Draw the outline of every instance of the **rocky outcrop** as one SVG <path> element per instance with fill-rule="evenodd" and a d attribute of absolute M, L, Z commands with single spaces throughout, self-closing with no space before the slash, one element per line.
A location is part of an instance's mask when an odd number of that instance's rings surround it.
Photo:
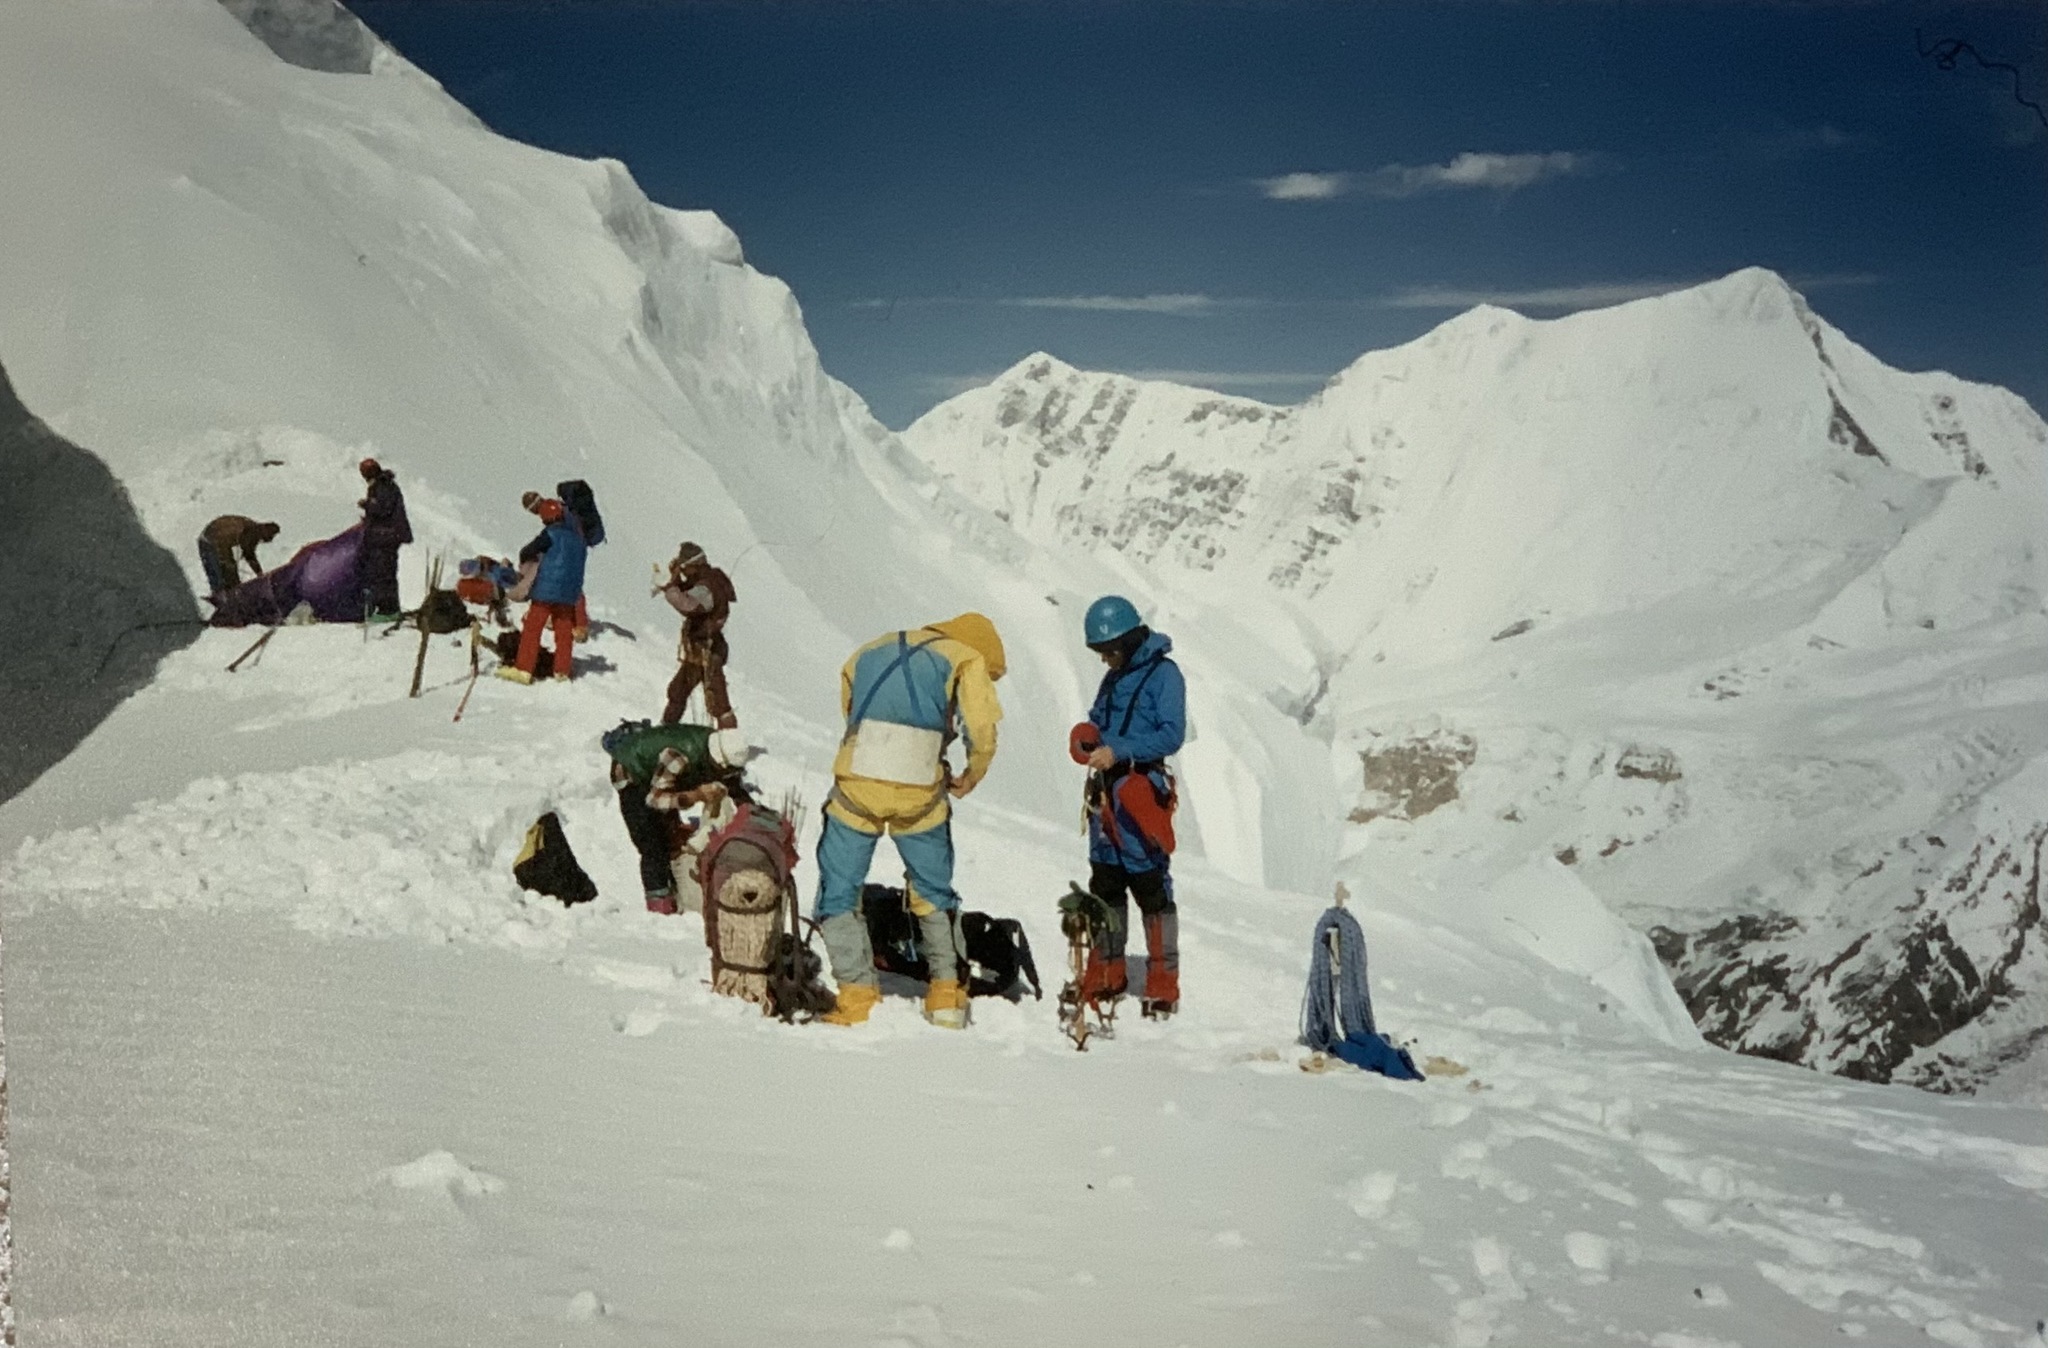
<path fill-rule="evenodd" d="M 1874 1082 L 1896 1082 L 1967 1093 L 2048 1037 L 2027 1012 L 2028 996 L 2048 983 L 2048 930 L 2042 912 L 2042 867 L 2048 820 L 1985 833 L 1876 925 L 1857 930 L 1839 920 L 1741 914 L 1689 932 L 1659 926 L 1649 934 L 1706 1039 L 1728 1048 Z M 1947 849 L 1938 834 L 1902 842 L 1894 858 L 1908 863 Z"/>

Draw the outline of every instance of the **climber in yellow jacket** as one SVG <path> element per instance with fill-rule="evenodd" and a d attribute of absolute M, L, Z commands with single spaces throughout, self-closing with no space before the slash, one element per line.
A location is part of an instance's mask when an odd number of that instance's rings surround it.
<path fill-rule="evenodd" d="M 842 669 L 842 710 L 847 720 L 817 853 L 820 880 L 816 913 L 839 988 L 836 1008 L 822 1019 L 837 1025 L 865 1021 L 881 996 L 868 931 L 857 907 L 876 845 L 885 832 L 892 836 L 906 871 L 907 894 L 932 974 L 924 1010 L 933 1024 L 962 1029 L 968 1017 L 957 923 L 959 899 L 952 886 L 951 799 L 965 796 L 981 782 L 994 758 L 1001 708 L 993 685 L 1007 669 L 1003 644 L 992 622 L 976 612 L 943 622 L 887 634 L 859 648 Z M 955 736 L 964 741 L 965 767 L 955 777 L 945 755 Z"/>

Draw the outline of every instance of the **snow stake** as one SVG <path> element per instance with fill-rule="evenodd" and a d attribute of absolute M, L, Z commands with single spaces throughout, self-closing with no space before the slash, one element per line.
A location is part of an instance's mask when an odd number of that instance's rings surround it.
<path fill-rule="evenodd" d="M 417 698 L 420 692 L 426 655 L 431 636 L 430 629 L 425 617 L 423 600 L 422 608 L 413 615 L 420 634 L 420 642 L 408 694 L 408 698 Z M 432 560 L 427 573 L 427 593 L 430 597 L 438 590 L 442 569 L 442 559 L 437 555 Z"/>
<path fill-rule="evenodd" d="M 468 701 L 478 680 L 480 668 L 479 648 L 480 640 L 480 620 L 473 620 L 469 629 L 469 678 L 462 697 L 459 701 L 453 717 L 454 723 L 461 720 Z"/>

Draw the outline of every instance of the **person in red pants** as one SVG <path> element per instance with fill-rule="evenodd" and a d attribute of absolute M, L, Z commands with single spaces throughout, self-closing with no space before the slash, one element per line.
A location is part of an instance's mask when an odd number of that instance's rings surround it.
<path fill-rule="evenodd" d="M 1135 900 L 1142 916 L 1147 958 L 1141 1011 L 1149 1019 L 1165 1019 L 1177 1013 L 1180 1000 L 1176 902 L 1170 864 L 1175 845 L 1173 819 L 1178 794 L 1167 759 L 1180 750 L 1186 734 L 1185 683 L 1168 638 L 1144 625 L 1133 604 L 1114 594 L 1092 603 L 1084 619 L 1084 640 L 1107 666 L 1087 720 L 1074 727 L 1069 746 L 1073 759 L 1089 769 L 1087 792 L 1091 891 L 1120 919 L 1091 954 L 1081 980 L 1084 998 L 1114 1000 L 1126 992 L 1125 934 L 1129 900 Z"/>
<path fill-rule="evenodd" d="M 581 596 L 587 550 L 581 532 L 567 516 L 561 503 L 550 498 L 539 501 L 535 509 L 545 527 L 518 555 L 522 569 L 532 572 L 509 597 L 528 600 L 516 664 L 498 668 L 498 676 L 531 685 L 538 662 L 543 628 L 554 628 L 552 667 L 554 680 L 565 681 L 571 676 L 577 609 Z"/>

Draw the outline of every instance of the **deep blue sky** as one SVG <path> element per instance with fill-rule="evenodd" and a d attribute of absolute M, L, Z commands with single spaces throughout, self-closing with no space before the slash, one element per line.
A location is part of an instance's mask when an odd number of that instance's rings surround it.
<path fill-rule="evenodd" d="M 940 398 L 1041 348 L 1082 367 L 1162 374 L 1282 402 L 1298 400 L 1364 351 L 1408 340 L 1480 298 L 1548 316 L 1593 300 L 1762 264 L 1801 285 L 1818 311 L 1889 363 L 2006 384 L 2048 411 L 2048 134 L 2002 72 L 1939 68 L 1916 53 L 1914 35 L 1956 37 L 2021 68 L 2023 94 L 2048 104 L 2048 6 L 1569 3 L 1079 0 L 732 0 L 355 0 L 351 8 L 498 131 L 571 154 L 622 158 L 656 201 L 716 211 L 738 231 L 750 261 L 792 285 L 827 366 L 898 428 Z"/>

